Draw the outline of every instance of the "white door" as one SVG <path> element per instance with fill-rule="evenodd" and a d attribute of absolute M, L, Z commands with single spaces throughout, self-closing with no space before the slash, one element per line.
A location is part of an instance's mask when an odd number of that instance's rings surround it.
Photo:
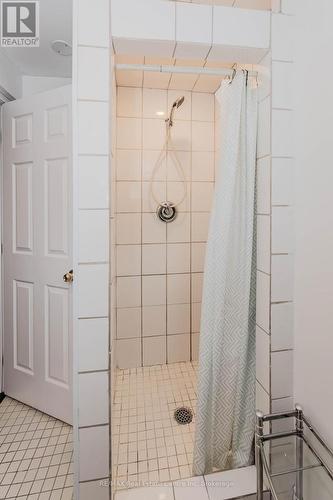
<path fill-rule="evenodd" d="M 3 190 L 4 300 L 4 390 L 5 394 L 71 424 L 72 418 L 72 300 L 71 285 L 63 282 L 63 275 L 72 269 L 72 172 L 71 149 L 71 87 L 67 86 L 3 104 Z"/>

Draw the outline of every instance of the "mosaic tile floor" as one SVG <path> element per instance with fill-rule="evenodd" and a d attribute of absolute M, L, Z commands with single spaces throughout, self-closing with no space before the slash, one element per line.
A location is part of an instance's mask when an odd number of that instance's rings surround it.
<path fill-rule="evenodd" d="M 189 362 L 125 370 L 117 370 L 113 408 L 113 474 L 115 489 L 123 489 L 186 478 L 190 478 L 192 474 L 193 446 L 195 423 L 195 417 L 189 425 L 179 425 L 174 418 L 174 412 L 177 407 L 182 406 L 189 407 L 194 413 L 196 405 L 197 363 Z"/>
<path fill-rule="evenodd" d="M 72 452 L 72 428 L 68 425 L 6 396 L 0 405 L 0 499 L 37 500 L 71 500 L 73 495 Z"/>

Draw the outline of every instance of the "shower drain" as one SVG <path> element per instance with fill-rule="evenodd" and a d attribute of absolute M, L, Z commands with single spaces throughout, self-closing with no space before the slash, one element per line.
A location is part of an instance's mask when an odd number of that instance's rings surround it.
<path fill-rule="evenodd" d="M 181 425 L 185 425 L 191 423 L 193 419 L 193 413 L 191 409 L 186 407 L 181 407 L 176 409 L 174 413 L 174 417 L 177 423 Z"/>

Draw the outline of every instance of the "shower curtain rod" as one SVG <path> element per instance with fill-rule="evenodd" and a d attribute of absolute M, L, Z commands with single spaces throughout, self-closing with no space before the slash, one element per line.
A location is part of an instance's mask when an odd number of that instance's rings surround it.
<path fill-rule="evenodd" d="M 160 65 L 129 64 L 116 64 L 116 69 L 119 70 L 144 71 L 152 72 L 169 73 L 191 74 L 206 75 L 228 77 L 232 77 L 234 73 L 234 69 L 224 68 L 191 67 Z M 257 77 L 258 73 L 257 71 L 249 71 L 249 76 Z"/>

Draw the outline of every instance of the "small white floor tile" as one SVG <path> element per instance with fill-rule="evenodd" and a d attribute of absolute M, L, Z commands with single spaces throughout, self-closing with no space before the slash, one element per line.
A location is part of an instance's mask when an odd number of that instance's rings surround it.
<path fill-rule="evenodd" d="M 115 494 L 115 500 L 174 500 L 173 489 L 171 484 L 167 486 L 161 486 L 141 488 L 133 489 L 119 492 Z"/>
<path fill-rule="evenodd" d="M 182 480 L 177 481 L 173 483 L 174 487 L 175 500 L 209 500 L 208 493 L 206 487 L 205 481 L 203 476 L 199 476 L 193 478 Z"/>
<path fill-rule="evenodd" d="M 256 492 L 256 470 L 255 466 L 254 466 L 227 471 L 210 474 L 205 476 L 205 480 L 207 485 L 209 500 L 225 500 L 240 497 L 246 495 L 250 495 Z"/>

